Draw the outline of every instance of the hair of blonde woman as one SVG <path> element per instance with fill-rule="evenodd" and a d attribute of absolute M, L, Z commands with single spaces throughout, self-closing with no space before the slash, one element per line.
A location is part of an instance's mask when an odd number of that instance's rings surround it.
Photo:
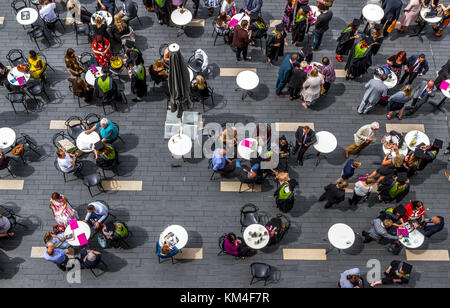
<path fill-rule="evenodd" d="M 358 161 L 354 161 L 352 164 L 353 167 L 358 168 L 362 165 L 362 163 Z"/>
<path fill-rule="evenodd" d="M 206 82 L 203 76 L 199 75 L 197 75 L 196 78 L 196 84 L 198 89 L 200 90 L 204 90 L 206 87 Z"/>
<path fill-rule="evenodd" d="M 396 156 L 392 159 L 392 162 L 393 166 L 397 168 L 401 167 L 401 166 L 403 163 L 405 159 L 405 156 L 402 154 L 400 154 Z"/>
<path fill-rule="evenodd" d="M 300 64 L 300 69 L 303 70 L 307 68 L 308 66 L 308 65 L 307 61 L 302 61 Z"/>
<path fill-rule="evenodd" d="M 291 180 L 290 179 L 290 178 L 288 173 L 286 172 L 280 172 L 276 177 L 276 178 L 279 182 L 283 182 L 283 183 Z"/>
<path fill-rule="evenodd" d="M 307 74 L 311 77 L 318 77 L 319 73 L 319 72 L 317 68 L 314 68 Z"/>
<path fill-rule="evenodd" d="M 402 90 L 402 91 L 407 97 L 411 97 L 412 91 L 412 86 L 410 85 L 405 86 Z"/>
<path fill-rule="evenodd" d="M 52 238 L 51 232 L 46 232 L 44 235 L 43 239 L 45 244 L 51 241 L 53 237 Z"/>
<path fill-rule="evenodd" d="M 164 61 L 163 59 L 159 59 L 154 62 L 154 66 L 157 68 L 162 68 L 164 65 Z"/>
<path fill-rule="evenodd" d="M 122 32 L 126 27 L 127 26 L 125 22 L 120 15 L 121 14 L 118 14 L 114 15 L 114 22 L 119 32 Z"/>
<path fill-rule="evenodd" d="M 348 185 L 348 180 L 344 180 L 342 181 L 341 181 L 337 184 L 339 189 L 345 189 Z"/>
<path fill-rule="evenodd" d="M 101 27 L 103 23 L 103 19 L 101 17 L 97 17 L 95 20 L 95 25 L 96 23 L 97 28 L 100 28 Z"/>

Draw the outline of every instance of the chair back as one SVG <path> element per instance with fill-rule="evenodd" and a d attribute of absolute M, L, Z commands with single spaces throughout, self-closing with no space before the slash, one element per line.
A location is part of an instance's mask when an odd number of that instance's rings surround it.
<path fill-rule="evenodd" d="M 35 39 L 40 38 L 45 36 L 45 33 L 43 27 L 39 25 L 33 26 L 33 29 L 28 32 L 28 33 L 31 37 Z"/>
<path fill-rule="evenodd" d="M 250 204 L 245 204 L 241 209 L 241 215 L 240 219 L 241 225 L 242 227 L 246 227 L 248 226 L 250 221 L 255 222 L 259 222 L 260 218 L 258 214 L 259 209 L 254 205 L 249 203 Z"/>
<path fill-rule="evenodd" d="M 16 13 L 22 9 L 27 7 L 27 5 L 25 1 L 26 0 L 15 0 L 11 3 L 11 7 L 15 10 Z"/>
<path fill-rule="evenodd" d="M 285 227 L 283 229 L 279 238 L 279 240 L 280 242 L 288 231 L 291 225 L 291 223 L 290 219 L 286 216 L 282 214 L 277 214 L 277 216 L 276 217 L 281 219 Z"/>
<path fill-rule="evenodd" d="M 74 144 L 75 144 L 75 140 L 69 135 L 67 134 L 63 131 L 58 131 L 52 138 L 52 142 L 55 147 L 55 148 L 60 149 L 59 141 L 64 140 L 62 139 L 67 139 Z"/>
<path fill-rule="evenodd" d="M 101 116 L 97 114 L 93 113 L 89 113 L 83 120 L 86 127 L 88 129 L 93 125 L 94 125 L 100 122 L 101 120 Z"/>
<path fill-rule="evenodd" d="M 88 70 L 90 69 L 91 65 L 96 65 L 97 63 L 93 54 L 88 52 L 84 52 L 80 55 L 81 57 L 80 62 L 83 67 Z"/>
<path fill-rule="evenodd" d="M 20 49 L 11 49 L 6 56 L 11 65 L 12 66 L 16 66 L 19 64 L 23 63 L 23 64 L 27 63 L 27 61 L 23 55 L 23 51 Z"/>
<path fill-rule="evenodd" d="M 251 272 L 253 277 L 256 278 L 264 278 L 264 279 L 269 277 L 271 273 L 271 266 L 265 263 L 258 263 L 256 262 L 251 264 Z"/>
<path fill-rule="evenodd" d="M 77 116 L 72 116 L 67 119 L 65 123 L 67 132 L 75 141 L 79 135 L 84 131 L 86 130 L 86 128 L 83 121 L 84 120 Z"/>
<path fill-rule="evenodd" d="M 169 47 L 169 44 L 165 44 L 167 43 L 160 45 L 159 49 L 159 53 L 162 59 L 164 57 L 164 53 L 165 49 Z"/>

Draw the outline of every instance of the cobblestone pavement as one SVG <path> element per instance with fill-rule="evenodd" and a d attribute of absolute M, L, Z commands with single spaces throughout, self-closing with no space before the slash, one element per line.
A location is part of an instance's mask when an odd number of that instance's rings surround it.
<path fill-rule="evenodd" d="M 366 115 L 358 115 L 356 109 L 362 97 L 364 82 L 370 78 L 368 73 L 362 80 L 350 81 L 338 77 L 327 97 L 321 99 L 314 110 L 304 110 L 299 103 L 276 97 L 274 88 L 279 64 L 269 68 L 258 46 L 250 48 L 251 62 L 237 62 L 231 50 L 220 41 L 213 47 L 211 18 L 207 18 L 207 10 L 201 6 L 197 18 L 206 18 L 205 27 L 188 28 L 185 35 L 177 38 L 177 29 L 158 25 L 155 15 L 144 11 L 142 1 L 138 1 L 141 24 L 132 20 L 132 26 L 136 30 L 138 47 L 143 50 L 146 66 L 155 61 L 161 43 L 178 42 L 186 59 L 199 47 L 207 52 L 213 71 L 207 81 L 215 90 L 216 106 L 203 114 L 204 122 L 314 122 L 316 131 L 327 130 L 334 133 L 338 141 L 338 148 L 316 168 L 313 159 L 306 160 L 303 167 L 293 167 L 293 174 L 300 184 L 295 208 L 289 213 L 293 226 L 281 244 L 272 249 L 267 249 L 246 260 L 237 260 L 228 256 L 218 256 L 218 237 L 225 232 L 240 232 L 239 209 L 246 203 L 253 203 L 270 216 L 278 213 L 272 196 L 275 186 L 265 182 L 261 193 L 224 193 L 219 191 L 219 180 L 209 181 L 208 159 L 188 161 L 178 168 L 171 168 L 172 159 L 163 138 L 166 102 L 161 89 L 152 90 L 144 102 L 132 104 L 128 81 L 124 86 L 132 108 L 129 112 L 116 112 L 107 116 L 119 124 L 126 144 L 118 146 L 121 155 L 120 180 L 143 180 L 143 191 L 134 192 L 120 191 L 103 194 L 94 198 L 106 200 L 116 215 L 127 222 L 134 234 L 130 242 L 133 249 L 123 250 L 107 249 L 103 254 L 109 270 L 97 280 L 86 270 L 82 272 L 81 284 L 68 284 L 65 275 L 52 264 L 42 259 L 30 258 L 31 246 L 43 246 L 43 236 L 55 223 L 48 206 L 50 195 L 55 191 L 65 194 L 82 216 L 87 203 L 92 199 L 81 181 L 64 182 L 53 166 L 54 154 L 51 138 L 56 131 L 49 129 L 50 120 L 64 120 L 73 115 L 84 116 L 90 112 L 102 113 L 101 107 L 90 105 L 80 109 L 69 91 L 63 56 L 67 48 L 72 47 L 79 54 L 92 49 L 84 42 L 77 46 L 72 28 L 67 26 L 59 42 L 42 50 L 55 71 L 48 71 L 50 101 L 37 111 L 15 114 L 6 98 L 4 88 L 0 89 L 0 126 L 12 127 L 16 132 L 29 134 L 37 141 L 44 156 L 39 160 L 15 168 L 19 178 L 24 180 L 24 190 L 1 190 L 0 204 L 7 203 L 26 219 L 29 229 L 25 231 L 18 230 L 13 240 L 1 240 L 0 287 L 96 287 L 249 287 L 250 263 L 260 261 L 268 263 L 280 270 L 281 278 L 269 287 L 335 287 L 340 272 L 352 267 L 359 267 L 367 274 L 366 262 L 371 259 L 378 259 L 384 269 L 395 258 L 405 259 L 405 249 L 396 258 L 386 251 L 387 247 L 372 242 L 352 254 L 331 252 L 326 261 L 284 261 L 282 255 L 282 248 L 326 248 L 326 232 L 333 223 L 344 222 L 358 232 L 368 228 L 370 222 L 385 206 L 373 202 L 360 204 L 356 210 L 349 210 L 345 203 L 327 210 L 317 200 L 325 186 L 338 177 L 345 162 L 343 149 L 352 142 L 354 132 L 362 125 L 376 120 L 381 123 L 380 136 L 385 132 L 385 108 L 381 107 Z M 425 53 L 431 67 L 425 78 L 434 78 L 437 70 L 447 61 L 450 44 L 448 33 L 440 39 L 433 37 L 431 27 L 427 27 L 423 40 L 395 32 L 385 41 L 373 64 L 383 64 L 386 58 L 400 50 L 406 50 L 408 54 Z M 448 164 L 442 150 L 434 163 L 412 181 L 411 191 L 406 200 L 422 200 L 428 209 L 427 215 L 449 216 L 448 180 L 443 176 Z M 203 247 L 203 259 L 188 261 L 174 265 L 170 263 L 158 264 L 154 251 L 159 234 L 167 224 L 180 224 L 189 231 L 189 247 Z M 333 59 L 336 69 L 343 69 L 345 63 L 335 63 L 334 54 L 337 36 L 352 19 L 360 16 L 363 2 L 354 0 L 337 0 L 332 8 L 334 16 L 319 51 L 314 54 L 315 61 L 326 55 Z M 18 48 L 26 51 L 37 48 L 18 23 L 8 1 L 0 1 L 0 11 L 5 19 L 0 31 L 0 60 L 6 65 L 6 55 L 11 48 Z M 449 262 L 411 262 L 414 266 L 413 280 L 406 287 L 449 287 Z M 255 96 L 242 102 L 239 94 L 232 90 L 236 87 L 234 77 L 219 77 L 219 68 L 248 67 L 256 68 L 261 81 Z M 445 114 L 424 106 L 416 115 L 401 122 L 425 124 L 427 136 L 440 138 L 448 143 L 448 120 Z M 361 176 L 375 169 L 383 156 L 378 143 L 366 150 L 360 158 L 364 166 L 356 173 Z M 285 0 L 264 0 L 263 14 L 264 20 L 281 19 Z M 450 243 L 446 229 L 426 242 L 425 249 L 448 249 Z M 80 0 L 92 12 L 96 1 Z M 295 51 L 295 47 L 288 45 L 287 52 Z M 295 134 L 286 133 L 292 141 Z M 202 111 L 198 104 L 193 110 Z M 394 118 L 390 123 L 401 123 Z M 239 7 L 244 0 L 237 0 Z M 193 8 L 190 0 L 187 8 Z"/>

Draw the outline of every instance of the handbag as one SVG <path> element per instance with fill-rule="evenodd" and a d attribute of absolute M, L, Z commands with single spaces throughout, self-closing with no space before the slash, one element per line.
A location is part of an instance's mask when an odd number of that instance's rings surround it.
<path fill-rule="evenodd" d="M 22 144 L 20 144 L 16 146 L 11 150 L 12 155 L 17 156 L 21 156 L 24 152 L 24 145 Z"/>
<path fill-rule="evenodd" d="M 391 33 L 395 28 L 396 22 L 397 24 L 397 19 L 395 19 L 388 28 L 387 31 L 389 33 Z"/>

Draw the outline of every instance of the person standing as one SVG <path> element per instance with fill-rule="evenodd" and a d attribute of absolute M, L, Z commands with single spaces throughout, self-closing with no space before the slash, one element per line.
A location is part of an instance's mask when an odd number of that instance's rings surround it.
<path fill-rule="evenodd" d="M 381 80 L 372 79 L 368 82 L 365 85 L 366 90 L 364 94 L 363 98 L 357 110 L 358 114 L 366 114 L 380 101 L 382 97 L 387 97 L 388 87 L 383 82 L 389 77 L 385 74 L 382 74 L 379 78 Z"/>
<path fill-rule="evenodd" d="M 293 28 L 293 24 L 295 19 L 294 13 L 296 8 L 297 2 L 297 0 L 287 0 L 286 6 L 285 7 L 284 14 L 282 17 L 282 21 L 285 27 L 286 31 L 291 32 Z"/>
<path fill-rule="evenodd" d="M 255 20 L 259 17 L 258 16 L 260 13 L 262 5 L 262 0 L 244 0 L 244 3 L 242 9 L 247 15 L 249 15 L 251 20 Z"/>
<path fill-rule="evenodd" d="M 345 154 L 346 158 L 349 158 L 349 153 L 356 150 L 355 157 L 356 159 L 362 150 L 370 144 L 376 142 L 376 134 L 379 129 L 379 122 L 374 122 L 367 125 L 362 126 L 354 135 L 354 143 L 345 149 Z"/>
<path fill-rule="evenodd" d="M 284 46 L 288 45 L 283 23 L 277 25 L 268 39 L 266 43 L 266 54 L 269 64 L 273 67 L 273 61 L 278 61 L 278 57 L 284 55 Z"/>
<path fill-rule="evenodd" d="M 411 106 L 408 106 L 404 109 L 408 110 L 406 114 L 406 116 L 408 116 L 412 115 L 423 105 L 427 102 L 430 96 L 431 96 L 435 89 L 433 80 L 425 81 L 427 80 L 422 80 L 422 81 L 419 86 L 416 87 L 412 96 L 413 98 L 413 102 L 412 100 Z"/>
<path fill-rule="evenodd" d="M 324 5 L 320 3 L 318 3 L 318 7 L 319 11 L 321 14 L 319 15 L 315 24 L 315 28 L 313 32 L 314 38 L 312 49 L 313 51 L 317 51 L 321 44 L 324 33 L 329 29 L 329 24 L 333 16 L 333 14 L 329 9 L 329 8 Z"/>
<path fill-rule="evenodd" d="M 428 72 L 429 68 L 427 60 L 425 58 L 425 54 L 422 54 L 418 55 L 413 55 L 409 57 L 408 58 L 406 62 L 405 68 L 405 72 L 400 81 L 399 84 L 402 84 L 408 77 L 408 81 L 407 84 L 411 84 L 417 76 L 421 76 L 426 74 Z"/>
<path fill-rule="evenodd" d="M 382 7 L 384 11 L 384 16 L 382 20 L 381 19 L 381 24 L 382 24 L 386 25 L 384 26 L 383 37 L 387 37 L 389 33 L 388 30 L 391 25 L 394 21 L 397 21 L 400 15 L 401 11 L 403 5 L 402 0 L 382 0 Z"/>
<path fill-rule="evenodd" d="M 315 66 L 308 74 L 308 78 L 303 85 L 303 89 L 302 90 L 301 95 L 303 99 L 301 105 L 306 109 L 312 106 L 317 100 L 320 96 L 321 91 L 321 87 L 324 83 L 324 80 L 321 74 L 320 76 L 318 70 Z"/>
<path fill-rule="evenodd" d="M 330 208 L 333 204 L 337 204 L 345 200 L 345 189 L 348 185 L 348 181 L 347 180 L 343 180 L 336 184 L 330 184 L 328 185 L 324 188 L 325 192 L 320 196 L 319 201 L 323 201 L 323 200 L 327 199 L 327 203 L 325 204 L 324 208 Z"/>
<path fill-rule="evenodd" d="M 342 62 L 342 59 L 344 55 L 348 55 L 349 52 L 352 48 L 354 44 L 356 38 L 360 37 L 359 36 L 357 32 L 359 27 L 361 23 L 361 19 L 354 19 L 341 33 L 337 40 L 338 43 L 336 49 L 336 58 L 338 62 Z"/>
<path fill-rule="evenodd" d="M 97 5 L 97 10 L 102 10 L 107 11 L 112 15 L 114 15 L 115 5 L 115 0 L 97 0 L 98 4 Z"/>
<path fill-rule="evenodd" d="M 364 239 L 363 243 L 368 243 L 372 241 L 372 240 L 376 240 L 379 244 L 382 239 L 386 239 L 392 241 L 398 240 L 398 236 L 390 234 L 387 230 L 392 227 L 393 223 L 394 222 L 390 219 L 386 218 L 388 219 L 381 220 L 380 218 L 377 218 L 371 221 L 371 227 L 369 231 L 367 233 L 364 229 L 362 232 Z"/>
<path fill-rule="evenodd" d="M 145 97 L 147 93 L 146 72 L 145 67 L 141 64 L 137 64 L 135 60 L 133 63 L 133 67 L 129 70 L 129 75 L 131 79 L 131 87 L 132 93 L 136 95 L 136 98 L 133 99 L 133 102 L 139 102 L 143 100 L 143 97 Z"/>
<path fill-rule="evenodd" d="M 411 99 L 412 87 L 412 86 L 408 84 L 405 88 L 400 91 L 389 97 L 388 101 L 388 105 L 387 107 L 388 113 L 385 117 L 390 121 L 394 112 L 395 111 L 399 111 L 396 115 L 396 117 L 400 120 L 402 120 L 402 116 L 405 104 Z"/>
<path fill-rule="evenodd" d="M 443 11 L 443 17 L 442 19 L 437 26 L 432 26 L 432 27 L 434 31 L 434 36 L 439 37 L 441 37 L 442 36 L 444 31 L 450 22 L 450 5 L 446 6 L 442 5 L 444 4 L 439 4 L 439 6 Z"/>
<path fill-rule="evenodd" d="M 349 205 L 357 205 L 364 197 L 368 197 L 368 196 L 371 192 L 373 189 L 373 184 L 375 184 L 375 180 L 373 177 L 369 177 L 362 181 L 360 180 L 355 183 L 355 185 L 352 198 L 350 199 L 349 197 L 348 201 Z"/>
<path fill-rule="evenodd" d="M 236 49 L 236 57 L 237 61 L 241 61 L 241 53 L 243 56 L 243 60 L 248 61 L 252 59 L 249 57 L 247 57 L 248 47 L 251 41 L 251 31 L 247 31 L 248 24 L 248 20 L 243 20 L 240 25 L 236 25 L 234 32 L 232 44 Z"/>
<path fill-rule="evenodd" d="M 328 57 L 323 57 L 322 59 L 322 63 L 323 65 L 318 67 L 319 71 L 322 74 L 324 81 L 323 87 L 324 91 L 320 93 L 322 94 L 320 95 L 326 95 L 328 92 L 330 88 L 332 83 L 336 80 L 336 76 L 335 71 L 333 64 Z"/>
<path fill-rule="evenodd" d="M 286 55 L 279 69 L 278 73 L 278 77 L 276 85 L 276 93 L 279 97 L 284 98 L 285 96 L 282 92 L 283 89 L 289 81 L 290 76 L 293 68 L 294 63 L 298 62 L 299 56 L 296 52 L 296 54 L 290 55 Z"/>
<path fill-rule="evenodd" d="M 414 23 L 418 20 L 421 8 L 422 8 L 420 0 L 410 0 L 410 1 L 406 7 L 404 8 L 402 17 L 400 20 L 401 26 L 398 31 L 402 32 L 406 31 L 409 26 Z"/>
<path fill-rule="evenodd" d="M 296 14 L 294 20 L 294 25 L 292 31 L 292 39 L 291 44 L 295 45 L 293 46 L 298 46 L 298 43 L 302 42 L 304 40 L 305 34 L 309 20 L 309 11 L 306 10 L 302 8 L 300 8 Z"/>
<path fill-rule="evenodd" d="M 297 159 L 300 166 L 303 166 L 303 157 L 308 148 L 317 141 L 315 132 L 308 126 L 304 125 L 306 126 L 299 126 L 295 134 L 296 140 L 296 144 L 293 151 L 293 155 L 294 155 L 299 151 Z"/>
<path fill-rule="evenodd" d="M 369 36 L 367 36 L 359 43 L 354 45 L 350 53 L 345 67 L 346 75 L 346 79 L 355 79 L 356 77 L 360 77 L 367 72 L 367 69 L 371 66 L 372 62 L 372 50 L 371 46 L 374 44 L 378 44 Z"/>

